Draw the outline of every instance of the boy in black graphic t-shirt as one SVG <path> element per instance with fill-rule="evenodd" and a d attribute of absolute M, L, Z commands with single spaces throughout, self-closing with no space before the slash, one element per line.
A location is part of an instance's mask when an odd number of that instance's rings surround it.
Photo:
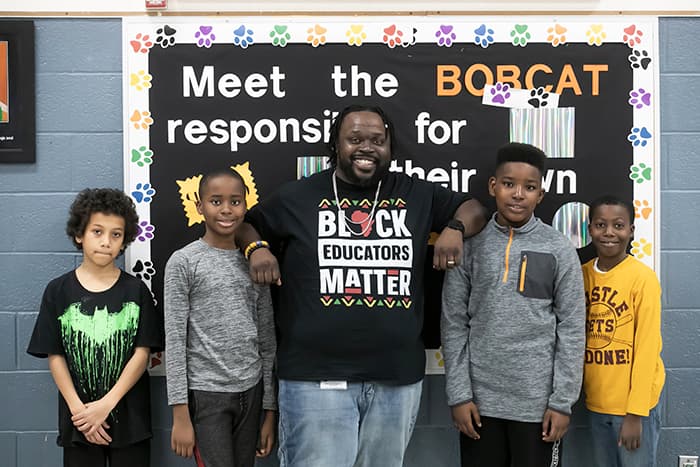
<path fill-rule="evenodd" d="M 64 466 L 77 467 L 145 467 L 149 466 L 151 429 L 149 379 L 145 372 L 150 352 L 162 349 L 163 343 L 162 319 L 155 311 L 151 294 L 143 282 L 117 268 L 114 261 L 136 237 L 139 221 L 132 202 L 122 191 L 111 189 L 86 189 L 81 192 L 72 204 L 66 232 L 83 254 L 83 262 L 78 268 L 51 281 L 45 289 L 39 313 L 27 352 L 38 357 L 48 357 L 50 371 L 59 390 L 59 435 L 57 441 L 64 449 Z"/>

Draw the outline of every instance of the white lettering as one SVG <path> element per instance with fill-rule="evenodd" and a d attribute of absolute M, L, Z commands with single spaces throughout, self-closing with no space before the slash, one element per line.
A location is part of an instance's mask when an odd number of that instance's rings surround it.
<path fill-rule="evenodd" d="M 240 77 L 234 73 L 225 73 L 218 80 L 216 88 L 221 96 L 227 98 L 233 98 L 239 95 L 242 87 L 247 96 L 253 98 L 259 98 L 266 95 L 271 83 L 272 87 L 272 95 L 277 98 L 285 97 L 286 92 L 282 87 L 282 83 L 285 78 L 285 74 L 280 72 L 279 66 L 273 66 L 271 72 L 267 77 L 260 73 L 251 73 L 242 81 Z M 182 66 L 182 73 L 183 97 L 205 97 L 214 97 L 214 66 L 208 65 L 203 67 L 198 78 L 192 66 Z"/>
<path fill-rule="evenodd" d="M 320 267 L 338 267 L 345 266 L 361 268 L 413 268 L 413 253 L 412 240 L 408 238 L 400 239 L 393 238 L 389 239 L 362 240 L 356 239 L 348 240 L 328 237 L 319 239 L 317 250 L 318 258 Z M 326 225 L 323 232 L 328 232 L 330 227 Z M 324 223 L 329 220 L 324 219 Z"/>
<path fill-rule="evenodd" d="M 556 185 L 554 189 L 556 194 L 577 194 L 577 174 L 572 170 L 560 170 L 548 169 L 542 180 L 542 186 L 546 193 L 552 189 L 552 183 L 554 180 L 556 174 Z M 565 189 L 565 181 L 568 180 L 568 193 Z"/>
<path fill-rule="evenodd" d="M 470 189 L 470 179 L 477 174 L 477 169 L 460 169 L 458 162 L 454 161 L 450 163 L 451 169 L 450 171 L 440 168 L 434 168 L 429 171 L 427 175 L 424 168 L 418 166 L 414 167 L 412 160 L 408 159 L 403 161 L 403 167 L 396 160 L 392 160 L 389 170 L 393 172 L 404 173 L 409 176 L 415 176 L 421 179 L 441 184 L 444 187 L 457 192 L 469 193 Z"/>
<path fill-rule="evenodd" d="M 325 210 L 327 211 L 319 211 L 318 216 L 318 237 L 325 237 L 334 236 L 336 229 L 335 216 L 333 212 Z"/>
<path fill-rule="evenodd" d="M 424 111 L 418 114 L 414 123 L 417 130 L 417 144 L 425 144 L 426 127 L 429 141 L 437 145 L 441 145 L 446 143 L 451 140 L 452 145 L 460 144 L 460 130 L 468 125 L 466 120 L 452 120 L 448 125 L 448 122 L 441 120 L 430 121 L 430 114 Z"/>
<path fill-rule="evenodd" d="M 373 81 L 371 74 L 365 71 L 360 71 L 357 65 L 350 66 L 350 74 L 349 78 L 350 84 L 350 92 L 351 96 L 356 97 L 361 94 L 366 97 L 372 96 L 372 89 L 374 84 L 374 91 L 381 97 L 387 98 L 395 95 L 399 84 L 396 76 L 390 73 L 382 73 Z M 344 97 L 348 95 L 348 91 L 345 85 L 345 81 L 348 77 L 348 73 L 344 72 L 340 65 L 334 65 L 333 70 L 330 76 L 333 83 L 333 88 L 334 92 L 337 97 Z"/>

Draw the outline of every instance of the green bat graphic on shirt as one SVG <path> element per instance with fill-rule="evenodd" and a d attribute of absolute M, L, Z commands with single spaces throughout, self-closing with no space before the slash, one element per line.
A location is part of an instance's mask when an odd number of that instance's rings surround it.
<path fill-rule="evenodd" d="M 96 307 L 92 316 L 82 312 L 80 303 L 74 303 L 68 306 L 59 319 L 64 347 L 69 366 L 77 378 L 79 386 L 88 397 L 90 401 L 100 399 L 116 382 L 131 355 L 134 341 L 138 328 L 140 309 L 136 303 L 128 302 L 123 304 L 119 312 L 111 313 L 105 308 Z"/>

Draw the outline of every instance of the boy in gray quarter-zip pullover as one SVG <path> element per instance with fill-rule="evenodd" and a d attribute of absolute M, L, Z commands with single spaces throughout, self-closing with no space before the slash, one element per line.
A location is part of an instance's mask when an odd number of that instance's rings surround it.
<path fill-rule="evenodd" d="M 514 459 L 518 466 L 549 466 L 568 425 L 571 408 L 577 399 L 581 386 L 585 340 L 585 305 L 581 268 L 575 249 L 566 237 L 534 216 L 534 208 L 542 199 L 541 177 L 544 170 L 544 153 L 534 146 L 512 143 L 499 149 L 496 173 L 489 181 L 489 193 L 496 198 L 497 212 L 481 233 L 465 241 L 463 262 L 460 266 L 447 272 L 443 288 L 441 331 L 447 383 L 447 397 L 456 427 L 462 432 L 460 439 L 463 466 L 510 466 Z"/>

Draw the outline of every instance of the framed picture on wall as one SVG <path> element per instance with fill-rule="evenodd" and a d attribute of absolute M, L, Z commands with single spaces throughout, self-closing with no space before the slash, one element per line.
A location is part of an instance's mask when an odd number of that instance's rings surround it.
<path fill-rule="evenodd" d="M 0 21 L 0 163 L 35 163 L 35 86 L 34 25 L 33 21 L 8 21 Z"/>

